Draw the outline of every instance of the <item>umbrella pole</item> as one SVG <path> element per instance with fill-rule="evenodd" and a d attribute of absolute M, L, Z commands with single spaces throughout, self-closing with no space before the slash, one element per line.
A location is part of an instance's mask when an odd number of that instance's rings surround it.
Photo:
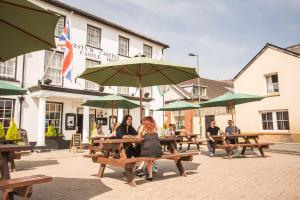
<path fill-rule="evenodd" d="M 181 133 L 181 111 L 179 111 L 179 127 Z"/>
<path fill-rule="evenodd" d="M 140 96 L 140 124 L 142 120 L 142 94 L 141 79 L 141 74 L 140 76 L 141 70 L 141 65 L 138 69 L 138 84 Z"/>

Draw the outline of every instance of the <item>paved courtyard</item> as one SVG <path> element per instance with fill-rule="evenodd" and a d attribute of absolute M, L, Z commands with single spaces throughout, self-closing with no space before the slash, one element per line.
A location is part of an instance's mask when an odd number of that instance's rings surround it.
<path fill-rule="evenodd" d="M 115 199 L 153 199 L 158 200 L 162 199 L 166 200 L 187 199 L 252 199 L 289 199 L 300 199 L 300 156 L 274 153 L 267 152 L 268 157 L 264 159 L 253 155 L 248 155 L 248 158 L 238 158 L 231 160 L 225 159 L 223 151 L 218 151 L 216 157 L 212 158 L 207 157 L 204 153 L 194 158 L 193 162 L 185 162 L 184 164 L 188 172 L 188 177 L 179 177 L 175 166 L 172 161 L 159 161 L 159 172 L 155 177 L 155 181 L 149 182 L 139 178 L 137 182 L 137 187 L 133 188 L 124 182 L 123 170 L 107 166 L 105 176 L 101 180 L 95 176 L 100 166 L 87 158 L 81 156 L 87 152 L 72 154 L 66 150 L 44 153 L 34 153 L 29 156 L 25 156 L 20 160 L 16 162 L 17 172 L 12 173 L 12 177 L 17 177 L 38 174 L 43 174 L 53 176 L 54 178 L 53 182 L 35 186 L 32 200 L 73 200 L 104 199 L 108 200 Z"/>

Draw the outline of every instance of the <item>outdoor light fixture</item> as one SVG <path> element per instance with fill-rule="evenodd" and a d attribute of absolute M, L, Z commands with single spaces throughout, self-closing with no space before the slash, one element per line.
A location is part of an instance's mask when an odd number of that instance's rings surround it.
<path fill-rule="evenodd" d="M 193 53 L 190 53 L 187 55 L 192 56 L 197 56 L 197 55 Z"/>
<path fill-rule="evenodd" d="M 150 93 L 148 92 L 144 94 L 145 99 L 146 98 L 149 98 Z"/>
<path fill-rule="evenodd" d="M 100 86 L 99 89 L 100 92 L 103 92 L 105 88 L 104 86 Z"/>
<path fill-rule="evenodd" d="M 52 82 L 52 80 L 50 79 L 45 79 L 44 82 L 45 85 L 50 85 Z"/>

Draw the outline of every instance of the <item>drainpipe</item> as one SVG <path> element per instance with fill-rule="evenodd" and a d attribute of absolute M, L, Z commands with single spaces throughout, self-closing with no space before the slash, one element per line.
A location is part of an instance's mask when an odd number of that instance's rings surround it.
<path fill-rule="evenodd" d="M 24 98 L 22 94 L 19 98 L 19 105 L 20 103 L 19 112 L 19 129 L 23 128 L 22 127 L 22 116 L 23 102 L 25 98 Z M 24 53 L 23 58 L 22 74 L 21 87 L 24 88 L 25 83 L 24 76 L 25 78 L 25 74 L 26 58 L 26 53 L 25 55 Z"/>

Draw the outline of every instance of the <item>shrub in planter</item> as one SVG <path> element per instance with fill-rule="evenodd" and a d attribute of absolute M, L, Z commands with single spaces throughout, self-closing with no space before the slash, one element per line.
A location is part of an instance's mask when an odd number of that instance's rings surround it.
<path fill-rule="evenodd" d="M 45 137 L 57 137 L 58 135 L 58 134 L 54 126 L 50 124 L 48 127 L 47 131 L 45 135 L 47 136 Z"/>
<path fill-rule="evenodd" d="M 0 121 L 0 138 L 5 138 L 5 133 L 4 128 L 2 123 Z"/>
<path fill-rule="evenodd" d="M 6 138 L 8 140 L 16 140 L 20 139 L 19 136 L 19 132 L 16 125 L 14 121 L 14 119 L 13 117 L 10 123 L 10 125 L 7 131 Z"/>

